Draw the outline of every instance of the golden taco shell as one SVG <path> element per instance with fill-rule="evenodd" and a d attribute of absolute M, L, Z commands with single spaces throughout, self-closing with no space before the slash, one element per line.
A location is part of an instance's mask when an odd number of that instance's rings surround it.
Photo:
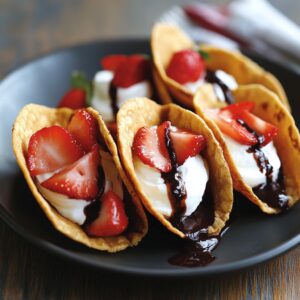
<path fill-rule="evenodd" d="M 209 184 L 215 188 L 212 189 L 215 213 L 214 211 L 215 216 L 213 225 L 209 227 L 209 234 L 218 234 L 225 224 L 229 217 L 232 208 L 233 198 L 232 182 L 228 167 L 224 158 L 221 148 L 211 132 L 202 119 L 195 114 L 174 104 L 169 104 L 161 106 L 146 98 L 135 98 L 128 101 L 122 106 L 117 115 L 118 142 L 120 157 L 125 170 L 139 196 L 147 210 L 172 232 L 183 238 L 186 235 L 177 229 L 160 213 L 153 207 L 151 202 L 144 192 L 135 172 L 132 153 L 132 146 L 135 135 L 139 128 L 146 126 L 160 125 L 163 121 L 168 120 L 175 126 L 189 130 L 203 135 L 207 141 L 207 147 L 202 153 L 208 164 L 209 170 Z"/>
<path fill-rule="evenodd" d="M 122 235 L 113 237 L 93 238 L 88 236 L 81 227 L 61 215 L 43 196 L 39 191 L 27 168 L 26 159 L 28 145 L 30 137 L 37 131 L 45 127 L 56 125 L 66 127 L 74 112 L 73 110 L 66 108 L 55 109 L 33 104 L 29 104 L 22 109 L 15 122 L 13 128 L 13 148 L 17 161 L 34 196 L 40 206 L 54 227 L 63 234 L 70 238 L 87 246 L 92 248 L 114 252 L 122 250 L 130 246 L 136 245 L 146 233 L 148 228 L 147 220 L 144 212 L 139 200 L 133 190 L 131 185 L 122 169 L 119 159 L 116 146 L 105 125 L 103 120 L 94 109 L 88 107 L 88 110 L 98 121 L 100 133 L 111 155 L 123 181 L 128 190 L 131 195 L 132 200 L 132 204 L 135 208 L 135 214 L 137 219 L 134 224 L 135 229 L 131 232 L 126 232 Z"/>
<path fill-rule="evenodd" d="M 179 103 L 191 108 L 193 107 L 193 93 L 185 87 L 167 76 L 166 69 L 174 53 L 178 51 L 195 47 L 193 41 L 187 36 L 177 26 L 158 23 L 153 28 L 151 36 L 151 47 L 154 64 L 160 75 L 162 82 L 173 96 Z M 209 45 L 201 45 L 200 49 L 205 51 L 209 54 L 209 58 L 206 62 L 207 68 L 213 70 L 222 70 L 233 76 L 239 85 L 244 85 L 257 83 L 262 85 L 276 93 L 284 104 L 289 108 L 289 104 L 283 88 L 277 78 L 262 68 L 244 55 L 237 51 L 232 51 Z"/>
<path fill-rule="evenodd" d="M 260 85 L 248 85 L 239 87 L 233 92 L 236 102 L 250 101 L 256 103 L 253 113 L 262 119 L 274 125 L 278 128 L 278 134 L 274 139 L 274 143 L 281 162 L 286 192 L 289 197 L 288 206 L 290 207 L 299 200 L 300 194 L 300 179 L 298 167 L 300 164 L 300 141 L 299 132 L 296 126 L 293 118 L 286 108 L 279 99 L 277 95 L 264 87 Z M 252 188 L 243 181 L 234 162 L 221 132 L 215 122 L 205 115 L 203 111 L 204 108 L 216 108 L 219 101 L 209 93 L 211 86 L 207 85 L 202 89 L 198 91 L 194 98 L 194 108 L 197 114 L 203 118 L 212 131 L 222 147 L 232 175 L 234 188 L 245 196 L 255 204 L 264 212 L 270 214 L 278 213 L 282 210 L 270 206 L 261 200 L 253 193 Z"/>

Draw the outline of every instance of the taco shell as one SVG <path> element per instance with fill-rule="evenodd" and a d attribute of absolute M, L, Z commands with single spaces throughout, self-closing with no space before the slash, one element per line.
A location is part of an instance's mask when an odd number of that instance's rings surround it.
<path fill-rule="evenodd" d="M 290 207 L 296 203 L 300 197 L 300 179 L 298 166 L 300 165 L 300 141 L 299 132 L 296 126 L 293 118 L 287 109 L 279 99 L 277 95 L 259 84 L 242 86 L 233 91 L 234 96 L 237 103 L 245 101 L 250 101 L 255 103 L 255 107 L 253 113 L 262 119 L 274 125 L 278 128 L 278 134 L 273 140 L 281 162 L 286 193 L 289 197 L 288 206 Z M 234 162 L 221 132 L 215 122 L 204 114 L 203 109 L 220 107 L 219 101 L 209 92 L 211 85 L 205 85 L 202 89 L 197 92 L 194 98 L 194 108 L 197 114 L 202 117 L 213 132 L 223 149 L 225 158 L 229 165 L 233 181 L 234 188 L 245 196 L 255 204 L 264 212 L 270 214 L 278 213 L 282 210 L 270 206 L 261 200 L 253 193 L 252 188 L 243 181 Z"/>
<path fill-rule="evenodd" d="M 229 217 L 232 208 L 233 198 L 232 182 L 228 168 L 221 149 L 214 137 L 211 131 L 206 125 L 202 119 L 195 114 L 174 104 L 169 104 L 161 106 L 146 98 L 135 98 L 128 101 L 122 106 L 117 115 L 118 142 L 120 157 L 125 170 L 142 202 L 148 211 L 155 217 L 168 229 L 172 232 L 183 238 L 184 233 L 175 228 L 166 218 L 153 207 L 151 201 L 144 192 L 135 172 L 133 161 L 132 148 L 134 137 L 139 128 L 146 126 L 160 125 L 164 121 L 169 120 L 175 126 L 190 130 L 196 133 L 202 134 L 207 140 L 207 147 L 202 153 L 208 164 L 210 177 L 209 184 L 216 188 L 212 189 L 215 213 L 214 223 L 209 228 L 209 234 L 218 234 L 224 226 Z"/>
<path fill-rule="evenodd" d="M 154 64 L 160 76 L 161 81 L 160 85 L 165 85 L 169 91 L 179 104 L 182 104 L 193 109 L 193 93 L 185 87 L 167 76 L 166 69 L 174 53 L 181 50 L 194 48 L 196 44 L 176 26 L 161 23 L 157 23 L 153 28 L 151 35 L 151 47 Z M 288 101 L 283 88 L 275 76 L 268 72 L 238 51 L 232 51 L 209 45 L 200 45 L 200 49 L 208 53 L 209 58 L 206 62 L 207 68 L 211 70 L 222 70 L 233 76 L 239 85 L 260 84 L 277 94 L 285 106 L 290 109 Z"/>
<path fill-rule="evenodd" d="M 61 215 L 43 196 L 39 191 L 27 168 L 26 159 L 28 145 L 30 137 L 37 131 L 45 127 L 56 125 L 66 127 L 74 112 L 73 110 L 66 108 L 62 108 L 56 109 L 34 104 L 30 104 L 25 106 L 19 114 L 13 126 L 13 148 L 16 158 L 30 189 L 38 203 L 52 224 L 59 232 L 72 239 L 89 247 L 100 250 L 105 250 L 109 252 L 116 252 L 137 244 L 147 232 L 148 228 L 147 220 L 141 204 L 135 193 L 122 168 L 120 163 L 116 146 L 100 115 L 92 108 L 86 109 L 98 120 L 100 134 L 108 149 L 112 156 L 113 160 L 128 191 L 131 195 L 132 203 L 135 207 L 136 223 L 132 232 L 126 232 L 119 236 L 113 237 L 93 238 L 88 236 L 81 227 Z"/>

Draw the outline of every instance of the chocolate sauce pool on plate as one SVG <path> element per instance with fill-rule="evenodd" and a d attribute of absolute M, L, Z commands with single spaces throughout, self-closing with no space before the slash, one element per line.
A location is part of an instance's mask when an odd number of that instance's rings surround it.
<path fill-rule="evenodd" d="M 211 252 L 217 245 L 220 239 L 220 236 L 208 236 L 208 227 L 214 223 L 214 214 L 213 199 L 208 186 L 201 202 L 195 212 L 188 216 L 184 216 L 186 209 L 186 205 L 185 201 L 187 195 L 182 175 L 178 169 L 178 165 L 176 161 L 176 155 L 170 139 L 170 128 L 166 128 L 165 135 L 167 149 L 170 157 L 172 168 L 169 173 L 162 173 L 162 176 L 167 186 L 169 197 L 171 203 L 173 214 L 169 220 L 172 224 L 172 225 L 185 234 L 185 238 L 182 251 L 172 257 L 168 260 L 170 264 L 187 267 L 191 267 L 204 266 L 213 261 L 214 259 Z"/>
<path fill-rule="evenodd" d="M 277 179 L 275 183 L 273 180 L 273 167 L 264 153 L 261 149 L 264 141 L 264 136 L 260 135 L 246 124 L 243 120 L 237 118 L 237 122 L 245 128 L 256 137 L 258 142 L 247 150 L 247 152 L 252 153 L 261 172 L 265 172 L 266 178 L 266 184 L 262 184 L 254 188 L 253 187 L 253 191 L 259 199 L 260 199 L 271 207 L 276 208 L 282 209 L 286 209 L 288 202 L 289 198 L 286 194 L 281 168 Z"/>
<path fill-rule="evenodd" d="M 223 93 L 225 101 L 229 104 L 233 104 L 235 102 L 234 99 L 231 89 L 218 77 L 215 71 L 210 70 L 206 70 L 205 80 L 210 83 L 218 85 L 221 89 Z"/>

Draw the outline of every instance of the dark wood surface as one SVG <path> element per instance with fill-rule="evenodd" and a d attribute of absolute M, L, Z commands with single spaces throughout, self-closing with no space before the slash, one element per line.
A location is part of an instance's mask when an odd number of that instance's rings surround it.
<path fill-rule="evenodd" d="M 122 276 L 94 270 L 64 261 L 33 246 L 15 233 L 0 220 L 0 299 L 190 299 L 201 298 L 208 299 L 300 299 L 300 246 L 280 257 L 246 271 L 210 279 L 168 280 Z M 108 37 L 148 36 L 153 20 L 175 3 L 184 3 L 189 1 L 160 0 L 156 1 L 120 0 L 91 1 L 69 0 L 33 0 L 29 1 L 7 0 L 0 0 L 0 79 L 10 70 L 30 59 L 55 49 Z M 272 0 L 273 4 L 300 25 L 300 0 Z M 222 3 L 229 2 L 216 0 L 209 2 Z"/>

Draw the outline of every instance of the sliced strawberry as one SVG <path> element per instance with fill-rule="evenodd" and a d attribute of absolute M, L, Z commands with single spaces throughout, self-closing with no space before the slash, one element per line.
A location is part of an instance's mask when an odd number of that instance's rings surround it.
<path fill-rule="evenodd" d="M 82 148 L 67 130 L 59 126 L 52 126 L 50 127 L 46 127 L 38 131 L 30 137 L 28 148 L 27 161 L 29 170 L 32 176 L 34 176 L 54 171 L 69 164 L 74 162 L 84 155 L 84 152 Z"/>
<path fill-rule="evenodd" d="M 99 190 L 98 185 L 98 176 L 99 158 L 98 147 L 99 146 L 95 145 L 92 150 L 92 151 L 85 155 L 77 161 L 66 167 L 45 181 L 40 184 L 44 187 L 54 192 L 63 194 L 71 198 L 78 199 L 92 200 L 96 198 L 98 194 Z"/>
<path fill-rule="evenodd" d="M 246 101 L 244 102 L 242 102 L 229 105 L 220 109 L 220 113 L 229 112 L 233 115 L 238 114 L 243 111 L 247 111 L 252 112 L 255 106 L 255 104 L 254 102 Z"/>
<path fill-rule="evenodd" d="M 86 227 L 87 233 L 91 236 L 97 237 L 99 236 L 103 237 L 120 235 L 121 233 L 125 231 L 128 225 L 128 219 L 125 210 L 123 202 L 111 189 L 102 197 L 101 209 L 98 216 L 96 220 Z"/>
<path fill-rule="evenodd" d="M 120 62 L 115 70 L 114 76 L 112 82 L 116 87 L 127 88 L 135 84 L 145 80 L 149 79 L 151 71 L 149 58 L 148 59 L 141 55 L 130 55 L 132 56 L 127 56 L 125 60 Z"/>
<path fill-rule="evenodd" d="M 238 142 L 245 145 L 253 145 L 257 143 L 257 138 L 244 127 L 236 121 L 230 113 L 225 114 L 220 112 L 218 109 L 205 109 L 205 114 L 215 121 L 217 125 L 222 132 L 223 133 L 229 136 Z"/>
<path fill-rule="evenodd" d="M 75 112 L 69 124 L 68 125 L 68 129 L 69 131 L 83 147 L 86 152 L 90 151 L 93 145 L 97 143 L 98 130 L 98 126 L 97 122 L 93 116 L 87 110 L 83 109 L 82 109 Z"/>
<path fill-rule="evenodd" d="M 134 154 L 140 158 L 142 162 L 163 172 L 169 172 L 171 169 L 171 163 L 169 158 L 166 154 L 164 149 L 162 149 L 157 133 L 156 127 L 147 128 L 149 127 L 141 127 L 135 135 L 132 148 Z"/>
<path fill-rule="evenodd" d="M 126 60 L 126 56 L 124 55 L 109 55 L 107 56 L 106 56 L 101 60 L 101 64 L 103 68 L 103 69 L 107 70 L 112 71 L 114 72 L 117 68 L 120 63 Z"/>
<path fill-rule="evenodd" d="M 186 50 L 182 50 L 177 52 L 173 55 L 171 60 L 166 70 L 167 75 L 174 80 L 181 84 L 185 84 L 189 82 L 194 82 L 198 80 L 205 71 L 205 63 L 203 59 L 199 53 L 193 50 L 190 49 Z"/>
<path fill-rule="evenodd" d="M 261 146 L 264 146 L 271 142 L 278 132 L 278 128 L 271 124 L 265 121 L 251 113 L 247 111 L 243 111 L 239 113 L 238 117 L 244 121 L 248 126 L 259 134 L 264 136 L 264 141 Z"/>
<path fill-rule="evenodd" d="M 66 93 L 60 101 L 58 105 L 58 107 L 67 107 L 73 109 L 78 109 L 86 107 L 86 94 L 84 90 L 77 88 L 73 88 Z"/>
<path fill-rule="evenodd" d="M 184 163 L 187 158 L 192 157 L 197 155 L 204 149 L 206 145 L 206 141 L 204 137 L 205 136 L 195 134 L 193 133 L 177 129 L 177 131 L 171 131 L 170 134 L 172 145 L 176 155 L 176 159 L 178 164 L 181 165 Z"/>

